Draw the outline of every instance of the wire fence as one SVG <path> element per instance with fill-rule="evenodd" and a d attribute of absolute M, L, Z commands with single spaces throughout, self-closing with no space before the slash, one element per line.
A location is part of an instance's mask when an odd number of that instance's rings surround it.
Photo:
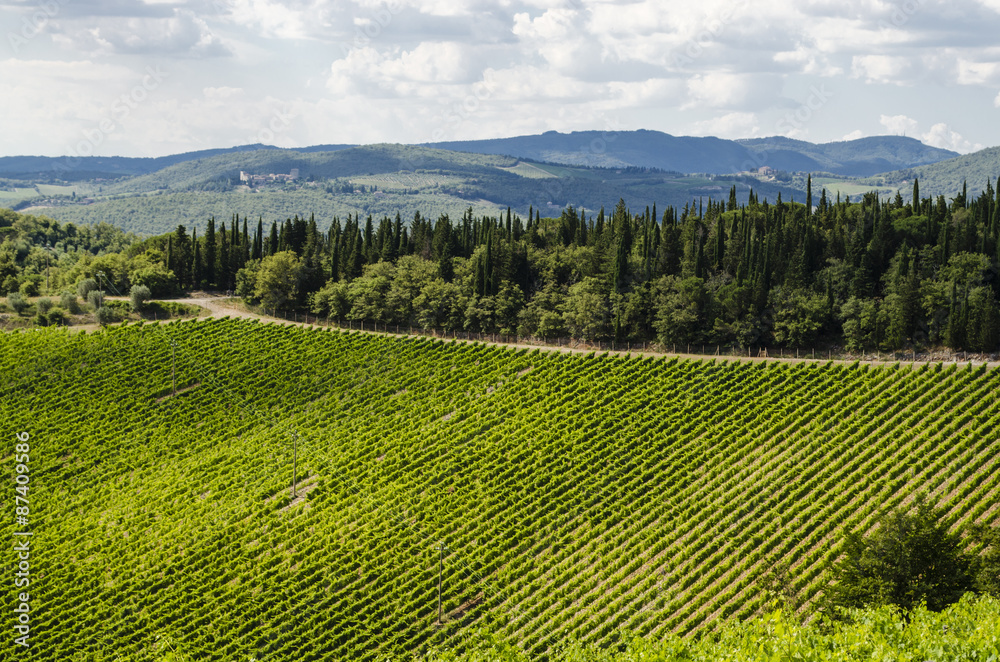
<path fill-rule="evenodd" d="M 588 352 L 644 353 L 662 355 L 783 360 L 803 360 L 884 363 L 995 363 L 1000 361 L 1000 353 L 979 353 L 938 349 L 931 351 L 908 350 L 851 352 L 837 346 L 807 349 L 762 345 L 744 347 L 736 344 L 682 343 L 663 343 L 652 341 L 624 340 L 601 340 L 589 341 L 565 336 L 541 338 L 537 337 L 472 331 L 434 329 L 361 320 L 342 320 L 305 313 L 291 312 L 244 304 L 248 310 L 262 316 L 291 322 L 346 330 L 407 336 L 419 336 L 449 340 L 457 340 L 545 348 L 564 348 L 568 350 Z"/>

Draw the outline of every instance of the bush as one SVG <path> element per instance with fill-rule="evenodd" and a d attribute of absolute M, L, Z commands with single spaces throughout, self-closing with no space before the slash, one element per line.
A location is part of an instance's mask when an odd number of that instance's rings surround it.
<path fill-rule="evenodd" d="M 88 278 L 78 282 L 76 286 L 77 288 L 77 292 L 80 298 L 86 301 L 90 292 L 98 289 L 98 284 L 96 280 L 92 278 Z"/>
<path fill-rule="evenodd" d="M 46 316 L 49 325 L 58 326 L 66 324 L 66 312 L 63 308 L 55 307 L 50 310 Z"/>
<path fill-rule="evenodd" d="M 69 291 L 61 293 L 60 302 L 62 307 L 71 314 L 78 314 L 81 312 L 78 300 L 76 295 Z"/>
<path fill-rule="evenodd" d="M 19 291 L 25 297 L 37 296 L 39 292 L 38 283 L 33 280 L 26 280 L 21 283 Z"/>
<path fill-rule="evenodd" d="M 10 292 L 7 296 L 7 303 L 17 314 L 21 314 L 29 305 L 27 299 L 19 292 Z"/>
<path fill-rule="evenodd" d="M 98 323 L 104 326 L 118 321 L 116 313 L 111 307 L 102 305 L 96 309 L 96 315 Z"/>
<path fill-rule="evenodd" d="M 961 537 L 958 533 L 949 533 L 944 511 L 934 509 L 921 494 L 910 511 L 898 510 L 883 518 L 876 530 L 866 537 L 854 532 L 849 534 L 844 546 L 844 556 L 834 569 L 835 582 L 826 596 L 832 606 L 854 608 L 871 606 L 894 605 L 909 612 L 924 601 L 928 609 L 937 612 L 958 601 L 964 593 L 974 588 L 972 559 L 963 552 Z"/>
<path fill-rule="evenodd" d="M 87 295 L 87 300 L 91 307 L 95 312 L 104 305 L 104 295 L 103 291 L 97 290 L 90 290 Z"/>
<path fill-rule="evenodd" d="M 130 295 L 131 307 L 134 312 L 139 312 L 146 308 L 146 303 L 151 299 L 151 289 L 143 285 L 134 285 L 130 291 Z"/>
<path fill-rule="evenodd" d="M 36 301 L 36 310 L 38 314 L 43 316 L 47 314 L 52 308 L 54 304 L 51 299 L 47 298 L 41 298 Z"/>

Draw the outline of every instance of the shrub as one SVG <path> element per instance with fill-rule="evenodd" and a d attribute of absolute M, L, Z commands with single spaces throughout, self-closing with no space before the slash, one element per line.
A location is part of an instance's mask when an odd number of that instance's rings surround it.
<path fill-rule="evenodd" d="M 46 316 L 49 325 L 60 326 L 66 324 L 66 311 L 59 307 L 55 307 L 50 310 Z"/>
<path fill-rule="evenodd" d="M 41 298 L 36 301 L 36 310 L 38 314 L 43 316 L 47 314 L 53 307 L 53 303 L 51 299 L 47 298 Z"/>
<path fill-rule="evenodd" d="M 139 312 L 146 308 L 146 303 L 151 299 L 151 289 L 143 285 L 134 285 L 130 291 L 130 295 L 131 307 L 134 312 Z"/>
<path fill-rule="evenodd" d="M 80 306 L 76 295 L 73 292 L 67 291 L 61 294 L 60 301 L 62 307 L 71 314 L 80 314 Z"/>
<path fill-rule="evenodd" d="M 856 608 L 871 606 L 894 605 L 909 612 L 924 601 L 929 610 L 938 611 L 958 601 L 965 592 L 973 589 L 972 560 L 964 553 L 960 533 L 949 533 L 944 511 L 933 508 L 921 494 L 910 511 L 897 510 L 884 517 L 876 530 L 866 537 L 855 531 L 849 534 L 844 545 L 844 556 L 834 569 L 835 583 L 830 589 L 827 597 L 833 606 Z"/>
<path fill-rule="evenodd" d="M 79 297 L 84 300 L 88 300 L 89 293 L 98 289 L 98 284 L 96 280 L 92 278 L 87 278 L 78 282 L 76 286 Z"/>
<path fill-rule="evenodd" d="M 104 305 L 104 295 L 103 291 L 97 290 L 92 290 L 88 292 L 87 297 L 88 302 L 95 312 Z"/>
<path fill-rule="evenodd" d="M 29 305 L 27 299 L 19 292 L 10 292 L 7 296 L 7 303 L 17 314 L 21 314 Z"/>
<path fill-rule="evenodd" d="M 98 323 L 104 326 L 117 321 L 117 316 L 115 312 L 111 307 L 102 305 L 96 309 L 96 315 Z"/>
<path fill-rule="evenodd" d="M 37 282 L 30 280 L 26 280 L 21 283 L 19 291 L 25 297 L 37 296 L 39 292 Z"/>

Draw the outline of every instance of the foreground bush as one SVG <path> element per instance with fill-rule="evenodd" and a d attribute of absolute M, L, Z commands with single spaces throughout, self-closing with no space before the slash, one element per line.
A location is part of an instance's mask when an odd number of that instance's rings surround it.
<path fill-rule="evenodd" d="M 550 662 L 769 662 L 783 660 L 820 660 L 832 662 L 869 660 L 918 661 L 997 660 L 1000 655 L 1000 601 L 992 597 L 967 594 L 960 602 L 940 612 L 932 612 L 921 606 L 910 612 L 902 612 L 890 606 L 861 610 L 846 610 L 846 621 L 800 625 L 793 617 L 779 611 L 763 618 L 725 624 L 719 631 L 693 640 L 671 635 L 661 640 L 634 637 L 622 648 L 601 649 L 571 644 L 563 647 L 549 658 Z M 529 662 L 532 657 L 488 634 L 479 634 L 464 652 L 435 651 L 423 658 L 427 662 Z"/>

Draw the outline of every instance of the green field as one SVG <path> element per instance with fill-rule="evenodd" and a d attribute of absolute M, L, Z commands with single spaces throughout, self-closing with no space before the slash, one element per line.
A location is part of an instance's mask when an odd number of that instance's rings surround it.
<path fill-rule="evenodd" d="M 16 187 L 8 190 L 0 190 L 0 204 L 11 204 L 40 195 L 35 188 L 26 188 Z"/>
<path fill-rule="evenodd" d="M 555 353 L 224 320 L 132 325 L 86 334 L 57 329 L 0 334 L 4 475 L 15 476 L 15 432 L 30 434 L 30 517 L 23 527 L 4 516 L 0 534 L 8 542 L 25 526 L 31 533 L 33 648 L 19 660 L 142 660 L 167 641 L 197 660 L 299 660 L 368 659 L 464 642 L 481 625 L 535 657 L 572 638 L 596 646 L 619 643 L 624 631 L 659 636 L 713 629 L 722 619 L 751 616 L 771 608 L 765 578 L 778 561 L 788 564 L 791 590 L 808 608 L 821 591 L 845 529 L 866 526 L 922 489 L 949 512 L 954 525 L 1000 520 L 1000 455 L 995 433 L 1000 425 L 1000 371 L 968 366 L 885 367 L 811 363 L 690 361 Z M 437 580 L 443 543 L 443 623 L 437 624 Z M 171 395 L 171 342 L 175 342 L 178 395 Z M 3 590 L 0 610 L 13 615 L 13 590 Z M 300 495 L 290 496 L 294 456 Z M 0 647 L 5 660 L 12 644 L 8 634 Z"/>

